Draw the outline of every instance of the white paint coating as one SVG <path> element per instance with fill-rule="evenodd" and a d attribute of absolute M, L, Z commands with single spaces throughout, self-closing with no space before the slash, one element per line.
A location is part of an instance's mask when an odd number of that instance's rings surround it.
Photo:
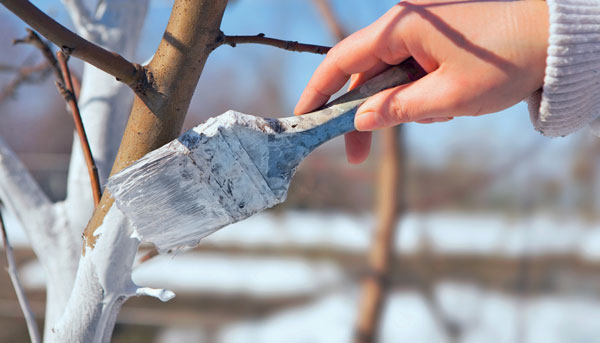
<path fill-rule="evenodd" d="M 169 290 L 163 289 L 158 289 L 146 287 L 141 287 L 136 289 L 136 295 L 141 296 L 145 295 L 146 296 L 151 296 L 156 298 L 164 302 L 165 302 L 175 297 L 175 293 Z"/>
<path fill-rule="evenodd" d="M 63 331 L 69 331 L 74 335 L 94 328 L 94 322 L 85 315 L 76 316 L 55 326 L 69 300 L 69 306 L 89 310 L 89 302 L 95 299 L 93 290 L 100 289 L 93 284 L 98 280 L 83 267 L 85 263 L 79 263 L 79 267 L 84 268 L 79 282 L 89 282 L 87 294 L 71 294 L 82 246 L 81 234 L 88 221 L 93 210 L 93 202 L 90 191 L 88 174 L 77 137 L 74 141 L 69 173 L 67 200 L 54 204 L 50 203 L 28 172 L 0 138 L 0 196 L 5 202 L 6 207 L 19 221 L 27 235 L 38 258 L 43 264 L 47 279 L 47 303 L 45 319 L 45 341 L 52 340 L 49 329 L 56 327 Z M 86 64 L 82 81 L 82 91 L 79 103 L 83 121 L 101 177 L 107 178 L 123 129 L 132 98 L 132 92 L 109 76 Z M 123 1 L 111 0 L 103 1 L 95 13 L 91 13 L 80 0 L 64 0 L 78 32 L 92 42 L 133 59 L 148 0 Z M 108 315 L 108 328 L 116 313 Z"/>
<path fill-rule="evenodd" d="M 259 130 L 258 118 L 230 111 L 222 115 L 211 119 L 163 147 L 148 154 L 126 171 L 113 176 L 109 181 L 108 188 L 117 200 L 117 204 L 134 224 L 137 232 L 142 239 L 153 243 L 162 251 L 178 247 L 196 245 L 201 238 L 224 226 L 245 218 L 254 213 L 274 205 L 283 200 L 275 194 L 263 176 L 264 171 L 259 169 L 247 151 L 265 149 L 267 136 L 258 135 L 252 145 L 246 141 L 243 147 L 236 134 L 244 130 Z M 131 192 L 131 188 L 144 190 Z M 273 131 L 268 127 L 260 130 Z M 155 218 L 161 218 L 159 223 Z"/>

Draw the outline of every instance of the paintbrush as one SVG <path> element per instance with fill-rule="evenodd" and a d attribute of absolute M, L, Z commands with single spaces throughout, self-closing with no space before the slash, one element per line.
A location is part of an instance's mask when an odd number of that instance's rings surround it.
<path fill-rule="evenodd" d="M 162 147 L 149 153 L 108 180 L 107 187 L 115 199 L 118 207 L 127 217 L 142 240 L 153 243 L 160 251 L 195 245 L 204 237 L 227 225 L 241 220 L 284 201 L 286 197 L 289 183 L 301 161 L 318 146 L 335 137 L 354 130 L 354 118 L 357 108 L 370 96 L 382 90 L 411 82 L 426 74 L 412 58 L 391 68 L 314 112 L 300 116 L 275 119 L 257 117 L 232 111 L 226 112 L 188 131 L 178 138 Z"/>

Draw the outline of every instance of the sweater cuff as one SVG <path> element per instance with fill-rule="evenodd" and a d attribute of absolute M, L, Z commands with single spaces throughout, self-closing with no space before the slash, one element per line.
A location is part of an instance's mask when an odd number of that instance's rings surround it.
<path fill-rule="evenodd" d="M 550 14 L 550 34 L 543 89 L 530 96 L 528 100 L 530 115 L 533 124 L 538 131 L 547 136 L 564 136 L 577 130 L 589 124 L 600 115 L 600 0 L 547 0 Z"/>

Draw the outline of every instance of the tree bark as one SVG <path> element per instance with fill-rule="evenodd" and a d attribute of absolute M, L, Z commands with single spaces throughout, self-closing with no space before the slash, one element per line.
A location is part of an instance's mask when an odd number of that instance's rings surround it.
<path fill-rule="evenodd" d="M 159 147 L 178 136 L 193 93 L 205 63 L 220 33 L 220 24 L 227 1 L 196 0 L 192 1 L 176 0 L 165 33 L 157 51 L 147 68 L 154 78 L 152 92 L 143 101 L 136 96 L 112 172 L 119 171 L 148 152 Z M 64 314 L 52 329 L 49 342 L 109 342 L 120 306 L 130 297 L 141 294 L 157 296 L 163 301 L 173 296 L 167 291 L 136 287 L 131 280 L 131 266 L 140 241 L 132 235 L 132 231 L 122 213 L 113 204 L 113 200 L 108 192 L 104 192 L 103 197 L 85 232 L 84 254 L 81 258 L 72 292 Z"/>

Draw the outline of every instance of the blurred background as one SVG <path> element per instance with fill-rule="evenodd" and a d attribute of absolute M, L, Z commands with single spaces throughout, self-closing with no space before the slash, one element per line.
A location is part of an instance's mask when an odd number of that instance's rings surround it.
<path fill-rule="evenodd" d="M 380 342 L 600 342 L 600 181 L 600 141 L 585 129 L 564 138 L 548 139 L 533 130 L 524 102 L 499 113 L 473 118 L 459 118 L 441 124 L 410 124 L 384 134 L 377 132 L 370 158 L 360 166 L 347 164 L 342 138 L 319 147 L 300 167 L 284 204 L 224 229 L 205 239 L 196 249 L 155 257 L 136 268 L 132 277 L 137 284 L 172 289 L 178 296 L 166 304 L 150 298 L 131 298 L 121 310 L 113 342 L 349 342 L 368 325 L 376 326 Z M 291 52 L 260 45 L 221 46 L 209 58 L 190 107 L 186 130 L 229 109 L 267 117 L 290 116 L 296 101 L 323 56 Z M 1 68 L 0 73 L 0 134 L 23 160 L 54 201 L 64 198 L 73 126 L 51 77 L 35 76 L 17 88 L 11 86 L 18 75 L 12 68 Z M 226 33 L 248 35 L 263 33 L 270 37 L 333 46 L 339 38 L 314 0 L 236 0 L 229 3 L 221 29 Z M 15 247 L 21 275 L 36 315 L 43 318 L 45 276 L 15 218 L 6 217 L 8 235 Z M 33 47 L 11 45 L 11 39 L 25 36 L 24 25 L 4 8 L 0 10 L 0 65 L 17 67 L 34 65 L 42 59 Z M 330 0 L 331 11 L 346 34 L 370 24 L 396 3 L 392 1 Z M 0 273 L 0 342 L 26 342 L 27 330 L 7 273 Z M 146 61 L 158 45 L 170 12 L 172 1 L 153 0 L 139 48 L 138 62 Z M 63 24 L 71 26 L 67 13 L 58 1 L 32 1 Z M 364 319 L 373 288 L 387 290 L 380 315 Z M 71 61 L 76 74 L 81 71 L 81 61 Z M 384 261 L 368 257 L 384 251 Z"/>

